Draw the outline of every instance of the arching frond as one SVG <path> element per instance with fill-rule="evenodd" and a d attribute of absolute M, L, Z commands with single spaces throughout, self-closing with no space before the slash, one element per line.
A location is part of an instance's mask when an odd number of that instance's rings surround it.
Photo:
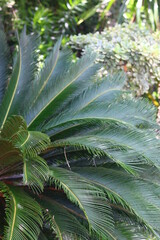
<path fill-rule="evenodd" d="M 90 225 L 91 229 L 96 232 L 98 236 L 102 236 L 103 238 L 114 239 L 113 228 L 113 223 L 111 210 L 107 203 L 107 202 L 103 193 L 100 189 L 91 184 L 86 180 L 79 175 L 67 170 L 58 168 L 51 168 L 50 171 L 50 176 L 53 182 L 63 189 L 69 199 L 73 202 L 80 207 L 80 208 L 84 213 L 87 220 Z"/>
<path fill-rule="evenodd" d="M 38 37 L 33 34 L 27 36 L 24 28 L 19 40 L 19 49 L 12 75 L 3 99 L 7 76 L 3 76 L 7 71 L 7 50 L 5 36 L 0 32 L 0 38 L 3 42 L 0 46 L 0 63 L 2 67 L 0 74 L 0 102 L 3 97 L 0 108 L 0 201 L 4 209 L 6 200 L 6 220 L 8 225 L 0 230 L 0 234 L 4 236 L 4 240 L 27 240 L 49 239 L 51 234 L 53 239 L 56 234 L 59 239 L 89 240 L 132 239 L 152 234 L 160 239 L 160 198 L 159 180 L 160 176 L 159 145 L 157 134 L 159 127 L 156 123 L 156 109 L 143 99 L 135 99 L 122 88 L 125 82 L 125 74 L 122 72 L 109 75 L 100 81 L 97 71 L 100 66 L 94 63 L 96 56 L 90 52 L 73 64 L 71 52 L 65 49 L 60 51 L 61 38 L 56 44 L 39 73 L 35 76 L 37 54 L 35 52 Z M 43 214 L 41 208 L 45 211 L 48 218 L 43 222 Z M 28 188 L 32 189 L 33 193 L 28 189 L 28 195 L 23 190 Z M 50 178 L 52 186 L 48 185 Z M 5 63 L 1 63 L 3 57 Z M 51 226 L 51 232 L 47 233 Z"/>
<path fill-rule="evenodd" d="M 151 166 L 155 166 L 159 167 L 159 161 L 158 156 L 159 148 L 159 144 L 155 136 L 154 132 L 143 133 L 139 130 L 133 129 L 132 130 L 120 125 L 110 124 L 105 126 L 105 130 L 101 130 L 100 128 L 93 130 L 87 134 L 87 130 L 82 132 L 80 137 L 76 135 L 72 137 L 64 139 L 60 139 L 52 143 L 53 148 L 59 147 L 72 146 L 78 149 L 83 149 L 88 151 L 92 154 L 99 157 L 103 156 L 107 156 L 113 161 L 125 168 L 127 171 L 138 170 L 140 164 L 145 163 Z M 152 136 L 152 140 L 150 142 L 149 137 Z M 154 147 L 154 153 L 151 152 Z"/>
<path fill-rule="evenodd" d="M 120 206 L 119 211 L 123 211 L 126 207 L 125 206 L 127 203 L 127 208 L 130 207 L 132 215 L 139 219 L 142 224 L 144 224 L 154 231 L 160 231 L 159 222 L 160 214 L 160 210 L 159 193 L 160 185 L 151 181 L 149 182 L 148 180 L 141 177 L 137 178 L 132 176 L 124 171 L 117 168 L 118 167 L 96 168 L 91 167 L 89 168 L 85 168 L 73 169 L 75 171 L 88 179 L 90 179 L 93 184 L 98 184 L 100 188 L 104 189 L 107 194 L 108 198 L 110 199 L 111 203 L 119 202 L 121 204 L 122 208 Z M 118 204 L 114 205 L 118 207 Z"/>
<path fill-rule="evenodd" d="M 75 235 L 79 238 L 82 239 L 88 240 L 89 238 L 89 233 L 85 227 L 79 222 L 77 218 L 70 213 L 63 205 L 52 200 L 52 198 L 50 198 L 42 197 L 40 201 L 41 206 L 43 206 L 46 210 L 46 216 L 48 216 L 47 223 L 49 220 L 50 226 L 51 228 L 55 229 L 56 234 L 58 238 L 58 239 L 62 240 L 64 239 L 63 236 L 68 234 L 70 237 L 70 239 L 74 239 Z"/>
<path fill-rule="evenodd" d="M 26 122 L 25 121 L 22 116 L 13 115 L 7 119 L 1 131 L 1 137 L 5 139 L 9 139 L 15 146 L 20 148 L 23 152 L 26 156 L 26 154 L 31 155 L 36 155 L 41 153 L 41 151 L 45 150 L 50 144 L 50 140 L 48 136 L 46 134 L 39 132 L 33 131 L 28 131 Z"/>
<path fill-rule="evenodd" d="M 6 143 L 6 149 L 8 149 L 11 145 L 16 146 L 12 148 L 20 152 L 21 160 L 21 162 L 22 160 L 24 165 L 23 169 L 24 171 L 23 180 L 24 184 L 30 186 L 34 192 L 36 192 L 43 191 L 43 187 L 46 180 L 47 180 L 48 168 L 46 161 L 37 155 L 39 154 L 49 146 L 50 142 L 50 140 L 48 136 L 42 133 L 38 132 L 29 132 L 27 128 L 26 122 L 24 120 L 21 116 L 12 116 L 7 119 L 7 120 L 4 125 L 1 132 L 1 136 L 5 139 L 9 139 L 10 143 L 8 140 L 3 141 Z M 9 155 L 5 157 L 4 156 L 3 162 L 6 162 L 6 164 L 11 163 L 13 156 L 9 157 Z M 15 158 L 17 162 L 18 160 L 17 156 L 16 155 Z M 0 146 L 4 148 L 4 143 Z M 2 154 L 4 155 L 4 151 L 3 149 Z"/>
<path fill-rule="evenodd" d="M 0 138 L 0 175 L 4 173 L 5 172 L 7 167 L 12 165 L 18 162 L 22 162 L 23 160 L 21 151 L 19 149 L 15 148 L 11 142 L 6 140 L 1 140 Z"/>
<path fill-rule="evenodd" d="M 2 192 L 6 202 L 6 216 L 7 226 L 5 227 L 3 240 L 14 240 L 18 238 L 20 240 L 28 239 L 32 240 L 36 240 L 38 235 L 39 235 L 40 229 L 42 225 L 42 212 L 40 207 L 36 201 L 28 196 L 25 192 L 12 186 L 6 185 L 4 183 L 0 183 L 0 192 Z"/>
<path fill-rule="evenodd" d="M 25 108 L 25 104 L 23 100 L 25 99 L 26 94 L 31 87 L 31 84 L 34 78 L 34 72 L 36 67 L 35 54 L 35 50 L 37 46 L 37 37 L 34 33 L 34 35 L 26 35 L 26 30 L 25 27 L 23 31 L 21 34 L 19 42 L 19 49 L 17 57 L 16 62 L 11 79 L 10 78 L 9 84 L 1 105 L 0 108 L 1 115 L 0 116 L 0 125 L 2 128 L 8 116 L 12 114 L 18 114 L 22 113 L 22 109 Z"/>
<path fill-rule="evenodd" d="M 109 102 L 105 101 L 106 106 L 109 106 L 106 104 L 110 104 L 113 99 L 118 98 L 126 91 L 121 90 L 125 81 L 125 77 L 124 73 L 117 73 L 116 75 L 110 76 L 98 81 L 94 78 L 91 83 L 87 85 L 87 83 L 84 89 L 80 88 L 79 93 L 77 96 L 73 95 L 70 96 L 70 100 L 67 105 L 66 109 L 65 110 L 64 108 L 62 112 L 61 106 L 58 110 L 57 114 L 52 118 L 50 120 L 43 128 L 45 131 L 53 128 L 54 129 L 61 124 L 68 122 L 75 121 L 77 120 L 76 116 L 79 116 L 79 111 L 83 114 L 82 110 L 84 109 L 95 101 L 100 101 L 98 100 L 104 97 L 109 100 L 107 101 Z M 83 120 L 86 116 L 82 115 L 81 120 Z M 93 111 L 89 107 L 88 112 Z"/>
<path fill-rule="evenodd" d="M 38 156 L 32 156 L 26 155 L 24 159 L 23 176 L 23 180 L 24 184 L 29 186 L 35 193 L 39 193 L 39 192 L 43 191 L 44 185 L 48 178 L 48 166 L 45 160 L 42 158 Z"/>
<path fill-rule="evenodd" d="M 35 155 L 39 154 L 49 146 L 50 146 L 50 141 L 49 137 L 45 134 L 40 132 L 34 131 L 29 131 L 28 133 L 28 137 L 27 139 L 21 147 L 23 150 L 25 154 L 30 155 Z"/>
<path fill-rule="evenodd" d="M 96 72 L 100 65 L 94 65 L 95 55 L 91 54 L 90 56 L 88 55 L 84 56 L 76 63 L 72 63 L 69 69 L 60 69 L 61 64 L 59 62 L 61 59 L 57 62 L 57 67 L 60 72 L 58 76 L 51 75 L 52 79 L 51 85 L 47 86 L 49 87 L 43 90 L 41 94 L 43 96 L 39 100 L 38 104 L 34 105 L 33 106 L 30 113 L 28 114 L 32 116 L 28 123 L 29 129 L 31 130 L 35 127 L 40 125 L 44 121 L 55 113 L 56 114 L 57 109 L 60 110 L 59 108 L 63 109 L 66 103 L 70 101 L 71 97 L 78 95 L 82 89 L 90 84 L 90 79 Z M 44 69 L 47 71 L 50 69 Z"/>
<path fill-rule="evenodd" d="M 121 223 L 116 223 L 115 230 L 115 232 L 119 240 L 141 240 L 139 239 L 147 240 L 149 235 L 150 234 L 145 233 L 145 231 L 142 231 L 137 225 L 131 224 L 133 225 L 126 224 L 123 222 Z"/>
<path fill-rule="evenodd" d="M 0 54 L 1 52 L 0 57 L 0 104 L 2 100 L 5 92 L 6 86 L 7 88 L 8 78 L 8 72 L 9 68 L 8 70 L 9 65 L 8 67 L 9 61 L 9 54 L 6 38 L 4 33 L 2 29 L 0 29 Z"/>
<path fill-rule="evenodd" d="M 136 127 L 140 125 L 144 128 L 146 127 L 149 128 L 155 127 L 156 109 L 152 106 L 145 100 L 134 100 L 122 89 L 125 82 L 125 77 L 124 73 L 119 73 L 109 76 L 100 81 L 93 82 L 90 86 L 86 86 L 86 88 L 81 90 L 77 97 L 72 97 L 64 110 L 60 108 L 58 114 L 54 115 L 49 121 L 42 126 L 43 131 L 47 132 L 51 136 L 55 134 L 59 130 L 64 130 L 60 128 L 67 126 L 66 127 L 67 130 L 68 126 L 74 127 L 74 123 L 78 122 L 88 120 L 88 122 L 92 120 L 96 121 L 100 120 L 104 122 L 111 121 L 118 123 L 116 124 L 122 123 L 128 126 L 134 126 Z"/>
<path fill-rule="evenodd" d="M 5 139 L 9 139 L 16 147 L 21 147 L 21 145 L 23 145 L 25 141 L 27 141 L 28 136 L 28 132 L 26 123 L 24 119 L 20 116 L 12 115 L 14 116 L 9 117 L 6 121 L 1 131 L 1 137 Z"/>

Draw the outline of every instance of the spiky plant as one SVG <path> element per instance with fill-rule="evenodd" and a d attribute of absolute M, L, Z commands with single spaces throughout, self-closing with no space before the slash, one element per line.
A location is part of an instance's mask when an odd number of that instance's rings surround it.
<path fill-rule="evenodd" d="M 73 64 L 70 50 L 60 50 L 60 40 L 58 41 L 50 55 L 46 60 L 42 69 L 37 74 L 36 49 L 38 38 L 34 35 L 26 35 L 25 29 L 20 36 L 19 46 L 12 73 L 8 75 L 9 57 L 4 33 L 0 30 L 0 98 L 1 102 L 0 111 L 0 237 L 5 240 L 68 239 L 98 239 L 102 240 L 115 239 L 144 239 L 151 235 L 159 238 L 160 226 L 160 195 L 159 180 L 160 174 L 159 143 L 156 137 L 155 110 L 149 104 L 142 100 L 131 100 L 129 94 L 122 89 L 125 79 L 124 73 L 118 73 L 112 76 L 108 76 L 100 81 L 96 81 L 95 77 L 100 65 L 94 64 L 95 56 L 89 53 Z"/>

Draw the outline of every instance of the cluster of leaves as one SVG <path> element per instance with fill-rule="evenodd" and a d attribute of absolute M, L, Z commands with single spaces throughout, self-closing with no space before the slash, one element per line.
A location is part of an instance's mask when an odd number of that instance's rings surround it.
<path fill-rule="evenodd" d="M 49 48 L 51 46 L 50 39 L 52 36 L 54 40 L 58 36 L 63 33 L 67 34 L 71 34 L 81 32 L 85 33 L 95 31 L 93 30 L 97 29 L 103 30 L 106 25 L 113 25 L 117 20 L 120 24 L 125 21 L 137 21 L 140 25 L 149 23 L 154 31 L 159 25 L 159 2 L 156 0 L 144 0 L 146 1 L 130 0 L 129 1 L 123 0 L 120 1 L 112 0 L 55 0 L 54 2 L 50 0 L 40 2 L 37 0 L 33 2 L 17 0 L 16 1 L 12 0 L 1 0 L 0 11 L 6 23 L 6 29 L 8 32 L 8 28 L 22 30 L 24 23 L 28 26 L 34 31 L 38 31 L 42 36 L 42 38 L 45 44 L 49 44 L 50 42 Z M 47 36 L 47 39 L 44 38 Z"/>
<path fill-rule="evenodd" d="M 42 57 L 46 55 L 46 51 L 50 49 L 53 45 L 57 39 L 59 37 L 63 34 L 65 35 L 64 44 L 68 36 L 68 35 L 78 33 L 79 29 L 78 30 L 77 24 L 79 20 L 79 16 L 90 7 L 92 1 L 88 0 L 72 0 L 52 1 L 48 0 L 39 2 L 38 0 L 32 2 L 24 0 L 24 1 L 19 0 L 15 1 L 9 0 L 10 1 L 2 0 L 0 8 L 0 11 L 2 19 L 5 24 L 4 28 L 7 32 L 8 36 L 8 40 L 11 41 L 10 46 L 15 45 L 16 41 L 15 34 L 14 35 L 15 30 L 21 31 L 25 24 L 31 31 L 36 32 L 40 35 L 42 40 L 39 48 L 42 55 Z M 90 26 L 85 26 L 79 31 L 83 30 L 83 28 L 87 28 L 87 33 L 90 29 L 91 24 Z"/>
<path fill-rule="evenodd" d="M 157 0 L 147 0 L 143 1 L 133 0 L 126 1 L 124 0 L 123 3 L 121 11 L 122 11 L 121 16 L 123 15 L 123 18 L 127 19 L 131 21 L 136 20 L 136 21 L 141 27 L 143 24 L 147 24 L 148 25 L 154 30 L 160 27 L 160 2 Z M 118 20 L 122 21 L 122 17 Z"/>
<path fill-rule="evenodd" d="M 41 54 L 42 60 L 46 55 L 47 50 L 50 50 L 54 43 L 61 34 L 65 34 L 65 38 L 67 38 L 68 34 L 72 33 L 78 33 L 76 28 L 79 14 L 83 11 L 87 3 L 87 0 L 77 0 L 71 1 L 73 0 L 65 1 L 41 1 L 40 4 L 38 0 L 33 2 L 27 1 L 21 1 L 19 0 L 15 1 L 9 0 L 11 1 L 2 0 L 0 11 L 2 19 L 5 24 L 4 28 L 7 32 L 8 36 L 8 40 L 12 49 L 17 42 L 15 35 L 15 30 L 21 31 L 25 25 L 32 31 L 37 32 L 41 37 L 41 45 L 39 46 L 39 50 Z"/>
<path fill-rule="evenodd" d="M 106 29 L 101 33 L 95 32 L 97 33 L 92 34 L 72 36 L 70 38 L 70 43 L 73 49 L 81 49 L 85 52 L 89 48 L 98 53 L 97 61 L 105 63 L 105 66 L 102 71 L 104 75 L 107 72 L 112 72 L 118 69 L 123 69 L 126 71 L 128 78 L 128 86 L 133 88 L 137 93 L 139 95 L 146 93 L 152 85 L 160 81 L 160 47 L 159 40 L 160 36 L 158 32 L 152 34 L 149 30 L 143 29 L 140 30 L 136 24 L 125 24 L 121 25 L 117 25 L 114 27 Z"/>
<path fill-rule="evenodd" d="M 71 50 L 60 50 L 61 40 L 58 41 L 50 54 L 46 59 L 43 68 L 37 73 L 36 49 L 38 44 L 36 34 L 26 35 L 25 28 L 20 37 L 18 50 L 12 74 L 8 76 L 9 71 L 8 66 L 9 62 L 8 50 L 4 33 L 0 31 L 0 144 L 0 200 L 1 226 L 0 230 L 1 238 L 8 240 L 27 240 L 67 239 L 106 240 L 113 239 L 147 239 L 148 235 L 160 238 L 160 181 L 159 142 L 156 138 L 156 131 L 158 127 L 155 122 L 156 114 L 155 108 L 145 101 L 132 99 L 123 88 L 125 81 L 125 76 L 123 72 L 107 76 L 100 81 L 96 81 L 96 74 L 101 65 L 95 63 L 96 56 L 90 52 L 73 64 Z"/>
<path fill-rule="evenodd" d="M 160 2 L 157 0 L 127 0 L 129 1 L 123 0 L 101 0 L 97 5 L 93 4 L 93 6 L 89 11 L 88 9 L 87 16 L 85 12 L 84 14 L 85 18 L 91 17 L 95 14 L 97 10 L 101 9 L 100 12 L 99 16 L 100 16 L 98 25 L 96 26 L 102 28 L 104 24 L 102 20 L 106 20 L 105 23 L 106 25 L 110 20 L 113 24 L 115 19 L 118 23 L 122 23 L 126 21 L 130 21 L 132 22 L 134 21 L 138 23 L 140 27 L 145 24 L 146 25 L 152 28 L 152 30 L 159 28 L 160 24 Z"/>

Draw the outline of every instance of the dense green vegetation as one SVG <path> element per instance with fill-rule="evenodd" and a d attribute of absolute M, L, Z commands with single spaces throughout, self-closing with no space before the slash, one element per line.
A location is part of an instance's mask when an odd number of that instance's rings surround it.
<path fill-rule="evenodd" d="M 133 92 L 135 90 L 137 95 L 142 95 L 148 92 L 151 87 L 159 82 L 160 78 L 160 46 L 159 42 L 160 36 L 159 32 L 152 33 L 147 29 L 139 29 L 137 25 L 133 24 L 124 24 L 122 25 L 117 25 L 114 27 L 106 29 L 101 33 L 97 32 L 93 34 L 90 33 L 86 35 L 79 34 L 78 36 L 71 36 L 70 43 L 73 49 L 76 49 L 84 52 L 89 48 L 98 54 L 97 61 L 104 63 L 102 71 L 102 74 L 107 74 L 107 71 L 111 73 L 118 70 L 124 70 L 127 74 L 128 79 L 128 83 L 127 87 L 132 88 Z"/>
<path fill-rule="evenodd" d="M 109 240 L 160 239 L 160 161 L 159 157 L 160 145 L 159 138 L 160 126 L 156 123 L 157 115 L 158 97 L 157 90 L 160 78 L 159 59 L 160 46 L 159 41 L 159 4 L 157 0 L 148 1 L 84 0 L 27 1 L 21 0 L 0 0 L 0 156 L 0 239 L 7 240 Z M 148 96 L 154 103 L 149 101 Z"/>

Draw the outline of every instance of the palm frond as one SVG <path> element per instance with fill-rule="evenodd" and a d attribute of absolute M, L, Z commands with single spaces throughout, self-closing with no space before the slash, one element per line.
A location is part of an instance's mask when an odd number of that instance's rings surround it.
<path fill-rule="evenodd" d="M 67 195 L 68 198 L 73 202 L 80 207 L 80 208 L 84 213 L 87 220 L 89 224 L 91 229 L 96 232 L 98 236 L 105 238 L 111 239 L 115 239 L 113 233 L 113 222 L 111 210 L 107 203 L 105 196 L 101 190 L 93 185 L 92 185 L 79 175 L 67 170 L 59 168 L 51 168 L 50 171 L 50 178 L 51 176 L 53 182 L 57 184 L 57 186 L 61 187 Z"/>
<path fill-rule="evenodd" d="M 151 233 L 159 238 L 160 229 L 159 224 L 160 215 L 159 190 L 160 185 L 159 178 L 159 141 L 156 134 L 159 129 L 155 122 L 156 110 L 146 101 L 141 99 L 135 100 L 123 87 L 125 80 L 125 76 L 123 72 L 110 75 L 101 80 L 96 74 L 100 66 L 94 63 L 96 58 L 95 54 L 88 53 L 75 63 L 71 60 L 71 52 L 65 49 L 60 51 L 60 39 L 57 43 L 39 73 L 35 75 L 36 66 L 35 51 L 38 36 L 32 35 L 27 36 L 24 28 L 19 41 L 20 45 L 12 76 L 0 107 L 0 181 L 0 201 L 6 200 L 6 220 L 8 225 L 4 231 L 4 240 L 22 240 L 26 239 L 33 240 L 50 238 L 46 233 L 51 226 L 52 238 L 56 234 L 59 239 L 97 239 L 101 240 L 112 239 L 136 239 L 139 233 L 145 236 L 144 232 Z M 0 83 L 0 99 L 4 92 L 7 76 Z M 22 190 L 22 188 L 31 188 L 33 192 L 29 191 L 30 196 Z M 3 65 L 1 77 L 7 70 L 7 65 Z M 43 224 L 44 211 L 47 217 Z M 23 117 L 18 116 L 10 114 L 21 114 Z M 6 53 L 4 48 L 2 56 Z"/>
<path fill-rule="evenodd" d="M 18 162 L 22 162 L 23 160 L 22 154 L 20 150 L 18 148 L 14 147 L 12 143 L 7 140 L 4 140 L 0 139 L 0 175 L 4 173 L 5 173 L 6 170 L 5 170 L 8 166 L 12 166 L 14 164 Z"/>
<path fill-rule="evenodd" d="M 150 229 L 155 233 L 155 231 L 160 231 L 159 223 L 160 213 L 159 191 L 160 185 L 156 183 L 150 182 L 141 177 L 137 178 L 116 167 L 112 167 L 102 168 L 101 167 L 97 168 L 89 167 L 91 168 L 84 168 L 72 169 L 88 179 L 90 179 L 93 184 L 101 184 L 98 186 L 102 187 L 107 194 L 113 204 L 116 200 L 124 207 L 120 211 L 125 207 L 125 202 L 129 206 L 132 211 L 133 216 L 137 216 L 141 223 L 144 223 Z"/>
<path fill-rule="evenodd" d="M 49 220 L 50 226 L 53 230 L 54 228 L 58 238 L 63 240 L 64 238 L 62 237 L 68 234 L 70 237 L 70 239 L 74 239 L 75 234 L 78 238 L 85 239 L 85 240 L 89 239 L 89 234 L 86 228 L 79 222 L 77 218 L 67 211 L 63 205 L 58 203 L 54 201 L 50 198 L 42 197 L 40 201 L 41 206 L 42 206 L 46 209 L 47 209 L 46 215 L 48 216 L 47 223 Z"/>
<path fill-rule="evenodd" d="M 133 225 L 126 224 L 123 222 L 119 223 L 116 223 L 115 230 L 115 232 L 119 240 L 137 240 L 141 239 L 146 240 L 148 239 L 149 233 L 147 236 L 147 232 L 143 231 L 138 227 L 136 226 L 138 225 L 132 224 Z"/>
<path fill-rule="evenodd" d="M 28 137 L 28 132 L 26 123 L 24 119 L 20 116 L 12 115 L 14 116 L 9 117 L 6 121 L 1 131 L 1 134 L 0 134 L 2 138 L 10 140 L 16 147 L 19 147 L 24 144 Z"/>
<path fill-rule="evenodd" d="M 39 156 L 38 155 L 50 145 L 50 141 L 49 137 L 45 134 L 38 132 L 28 132 L 28 136 L 26 141 L 21 146 L 21 147 L 23 154 L 23 160 L 24 164 L 23 169 L 23 180 L 24 184 L 28 186 L 36 193 L 43 191 L 44 185 L 48 178 L 48 166 L 45 160 Z"/>
<path fill-rule="evenodd" d="M 24 159 L 23 176 L 23 180 L 24 184 L 29 186 L 33 191 L 33 192 L 38 193 L 43 191 L 44 185 L 48 178 L 48 166 L 45 160 L 42 158 L 38 156 L 32 156 L 26 155 Z"/>
<path fill-rule="evenodd" d="M 3 141 L 5 142 L 7 147 L 5 149 L 8 155 L 2 158 L 5 158 L 1 161 L 7 164 L 15 163 L 13 156 L 9 157 L 9 153 L 8 149 L 13 145 L 13 150 L 20 151 L 20 157 L 24 164 L 23 169 L 24 172 L 23 179 L 24 184 L 29 186 L 35 192 L 43 191 L 44 184 L 47 180 L 48 168 L 46 161 L 42 158 L 37 155 L 39 154 L 49 146 L 50 140 L 48 136 L 42 133 L 38 132 L 29 132 L 27 128 L 26 122 L 24 120 L 21 116 L 10 116 L 6 121 L 1 131 L 1 137 L 3 138 L 1 146 L 3 149 L 4 145 Z M 19 160 L 16 154 L 15 159 Z M 4 149 L 1 154 L 4 155 Z"/>
<path fill-rule="evenodd" d="M 46 123 L 42 127 L 43 131 L 47 132 L 48 134 L 52 136 L 52 132 L 56 132 L 56 129 L 64 125 L 72 125 L 72 121 L 95 120 L 107 121 L 108 120 L 120 123 L 124 123 L 126 125 L 131 125 L 136 126 L 141 125 L 144 127 L 151 128 L 156 125 L 154 122 L 156 118 L 156 109 L 152 106 L 146 101 L 141 99 L 137 101 L 133 99 L 123 90 L 123 86 L 125 82 L 125 74 L 122 72 L 113 75 L 113 76 L 110 75 L 101 81 L 93 81 L 91 85 L 81 90 L 77 97 L 75 96 L 72 97 L 66 106 L 66 109 L 61 109 Z"/>
<path fill-rule="evenodd" d="M 14 113 L 15 114 L 19 114 L 25 106 L 24 101 L 27 91 L 31 88 L 31 84 L 34 78 L 34 72 L 36 68 L 36 61 L 34 60 L 35 56 L 35 50 L 37 46 L 37 36 L 33 35 L 26 35 L 26 30 L 25 27 L 20 37 L 19 44 L 19 49 L 17 57 L 16 62 L 11 79 L 10 78 L 9 84 L 1 105 L 0 108 L 1 115 L 0 118 L 0 125 L 2 128 L 8 116 Z"/>
<path fill-rule="evenodd" d="M 28 137 L 27 139 L 21 147 L 23 151 L 26 155 L 35 155 L 39 154 L 43 151 L 49 146 L 50 146 L 50 141 L 49 137 L 45 134 L 40 132 L 34 131 L 29 131 L 28 133 Z"/>
<path fill-rule="evenodd" d="M 54 215 L 52 215 L 49 213 L 48 206 L 45 206 L 45 209 L 43 210 L 44 218 L 44 224 L 43 231 L 45 227 L 45 225 L 49 225 L 48 227 L 52 233 L 53 236 L 53 232 L 59 240 L 63 240 L 63 238 L 62 234 L 63 234 L 60 229 L 55 219 Z M 41 206 L 43 205 L 41 201 Z"/>
<path fill-rule="evenodd" d="M 52 148 L 60 148 L 68 146 L 72 146 L 78 149 L 87 150 L 90 154 L 98 157 L 105 156 L 109 158 L 113 161 L 122 166 L 126 170 L 134 173 L 134 170 L 138 170 L 140 165 L 144 163 L 151 166 L 155 166 L 159 167 L 159 161 L 158 156 L 159 148 L 159 144 L 153 133 L 152 141 L 147 140 L 152 136 L 152 132 L 145 133 L 145 134 L 138 130 L 130 130 L 126 128 L 122 128 L 121 126 L 115 126 L 112 124 L 109 126 L 107 131 L 107 125 L 105 130 L 101 130 L 99 129 L 88 134 L 85 132 L 81 132 L 81 136 L 76 135 L 72 137 L 64 139 L 60 139 L 52 143 Z M 154 152 L 151 151 L 154 147 Z M 120 131 L 121 134 L 117 135 Z"/>
<path fill-rule="evenodd" d="M 13 115 L 7 119 L 1 131 L 1 132 L 0 136 L 4 139 L 6 139 L 12 142 L 14 146 L 19 147 L 24 154 L 25 155 L 36 155 L 41 153 L 41 151 L 45 150 L 50 144 L 50 140 L 48 136 L 47 135 L 40 132 L 33 131 L 28 131 L 26 122 L 25 121 L 22 116 Z"/>
<path fill-rule="evenodd" d="M 60 51 L 60 47 L 61 39 L 59 39 L 49 56 L 47 57 L 45 61 L 44 66 L 36 77 L 31 90 L 28 94 L 29 96 L 29 101 L 28 101 L 26 109 L 24 111 L 28 124 L 37 113 L 37 106 L 39 110 L 46 104 L 47 104 L 48 99 L 52 97 L 53 90 L 51 93 L 51 90 L 55 88 L 59 81 L 62 81 L 62 77 L 64 80 L 64 77 L 70 66 L 71 62 L 71 51 L 66 49 Z M 41 103 L 40 105 L 39 107 L 39 103 Z M 45 97 L 48 96 L 47 98 Z"/>
<path fill-rule="evenodd" d="M 46 60 L 45 62 L 45 66 L 42 70 L 38 80 L 37 88 L 35 88 L 35 91 L 38 93 L 34 95 L 35 98 L 33 102 L 32 103 L 31 107 L 33 106 L 38 99 L 42 92 L 50 82 L 55 76 L 53 76 L 54 70 L 55 72 L 57 71 L 56 66 L 59 60 L 59 58 L 63 56 L 60 56 L 60 52 L 61 38 L 60 38 L 55 45 L 52 51 L 52 52 Z"/>
<path fill-rule="evenodd" d="M 80 89 L 84 89 L 85 86 L 90 84 L 90 79 L 96 72 L 99 67 L 99 65 L 94 63 L 95 58 L 95 54 L 91 54 L 90 56 L 88 55 L 84 56 L 79 60 L 75 63 L 70 63 L 70 66 L 71 65 L 69 69 L 64 69 L 64 70 L 60 68 L 61 64 L 61 63 L 60 59 L 57 63 L 57 66 L 58 70 L 56 71 L 62 71 L 57 76 L 57 77 L 52 78 L 52 84 L 47 87 L 42 92 L 42 97 L 40 101 L 40 98 L 38 104 L 33 105 L 33 107 L 28 115 L 33 117 L 29 120 L 28 125 L 30 130 L 31 130 L 35 127 L 40 125 L 43 121 L 52 116 L 57 110 L 60 111 L 59 107 L 60 105 L 62 110 L 65 107 L 67 102 L 70 101 L 71 97 L 78 95 L 80 91 Z M 48 74 L 48 69 L 47 72 Z M 41 72 L 40 75 L 41 77 Z"/>
<path fill-rule="evenodd" d="M 0 104 L 2 100 L 5 92 L 6 86 L 7 88 L 8 74 L 9 57 L 9 52 L 8 50 L 6 38 L 4 33 L 2 29 L 0 29 L 0 54 L 1 52 L 0 57 Z"/>
<path fill-rule="evenodd" d="M 25 240 L 23 239 L 37 240 L 40 230 L 41 225 L 42 227 L 42 212 L 40 207 L 36 201 L 28 196 L 25 192 L 12 186 L 7 185 L 3 183 L 0 183 L 0 191 L 2 192 L 6 202 L 6 217 L 7 225 L 9 225 L 5 227 L 4 234 L 4 240 L 11 240 L 16 239 Z"/>

